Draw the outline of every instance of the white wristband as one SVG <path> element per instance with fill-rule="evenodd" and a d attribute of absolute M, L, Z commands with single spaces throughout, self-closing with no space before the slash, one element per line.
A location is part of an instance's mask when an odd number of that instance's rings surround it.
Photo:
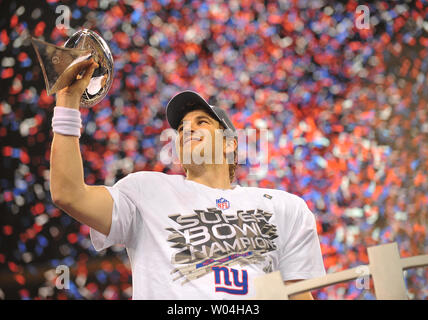
<path fill-rule="evenodd" d="M 52 124 L 53 132 L 58 133 L 65 135 L 68 135 L 80 137 L 81 133 L 80 130 L 82 127 L 81 115 L 79 110 L 64 107 L 56 106 L 54 109 L 54 114 L 52 120 Z"/>

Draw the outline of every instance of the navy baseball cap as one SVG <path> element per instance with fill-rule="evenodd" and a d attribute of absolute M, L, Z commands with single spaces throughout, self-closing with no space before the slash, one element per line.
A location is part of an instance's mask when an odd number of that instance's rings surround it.
<path fill-rule="evenodd" d="M 199 94 L 193 91 L 187 90 L 175 95 L 168 103 L 166 108 L 166 112 L 167 120 L 169 124 L 173 129 L 177 130 L 180 123 L 186 114 L 191 111 L 196 110 L 201 110 L 205 111 L 222 124 L 227 131 L 229 129 L 232 134 L 236 137 L 237 135 L 236 129 L 228 116 L 224 110 L 216 106 L 212 106 L 205 101 Z"/>

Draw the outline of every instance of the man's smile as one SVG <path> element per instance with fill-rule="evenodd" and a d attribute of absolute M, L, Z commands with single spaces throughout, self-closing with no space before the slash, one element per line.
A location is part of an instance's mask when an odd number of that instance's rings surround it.
<path fill-rule="evenodd" d="M 183 144 L 183 145 L 190 141 L 202 141 L 202 137 L 196 135 L 192 135 L 190 136 L 185 138 Z"/>

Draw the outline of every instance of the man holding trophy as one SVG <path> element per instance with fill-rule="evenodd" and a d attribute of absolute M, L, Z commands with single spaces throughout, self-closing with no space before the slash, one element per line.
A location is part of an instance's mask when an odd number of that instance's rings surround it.
<path fill-rule="evenodd" d="M 113 186 L 92 186 L 85 183 L 79 143 L 81 124 L 79 107 L 95 103 L 107 93 L 112 75 L 109 50 L 95 35 L 92 48 L 79 46 L 80 41 L 76 41 L 70 46 L 81 51 L 72 64 L 65 66 L 52 78 L 52 68 L 46 64 L 59 64 L 47 50 L 48 44 L 34 44 L 44 73 L 48 91 L 56 92 L 56 102 L 52 124 L 54 135 L 51 150 L 50 190 L 53 202 L 71 216 L 91 228 L 91 241 L 98 251 L 115 244 L 124 244 L 130 259 L 133 281 L 133 299 L 248 299 L 256 296 L 254 278 L 279 270 L 285 283 L 322 276 L 325 272 L 314 217 L 302 198 L 284 191 L 232 185 L 235 163 L 230 163 L 230 154 L 236 160 L 237 140 L 236 129 L 224 110 L 210 105 L 197 93 L 190 91 L 180 92 L 169 101 L 166 112 L 169 124 L 177 131 L 176 150 L 187 177 L 156 172 L 134 172 L 119 181 Z M 192 156 L 207 150 L 207 144 L 211 151 L 208 157 L 212 161 L 197 163 Z M 311 292 L 295 295 L 295 299 L 312 299 Z M 221 143 L 221 155 L 214 157 L 215 143 Z M 215 133 L 220 130 L 230 133 L 219 140 Z M 87 31 L 86 37 L 91 37 L 91 32 Z"/>

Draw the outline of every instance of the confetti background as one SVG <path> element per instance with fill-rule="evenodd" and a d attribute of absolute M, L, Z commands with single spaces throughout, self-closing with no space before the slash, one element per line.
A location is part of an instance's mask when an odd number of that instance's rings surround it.
<path fill-rule="evenodd" d="M 248 176 L 249 165 L 241 165 L 237 171 L 237 183 L 245 185 L 283 189 L 303 197 L 316 216 L 326 271 L 330 273 L 368 263 L 366 247 L 396 241 L 402 257 L 428 253 L 427 221 L 428 203 L 428 77 L 428 2 L 423 0 L 411 1 L 246 1 L 114 1 L 110 0 L 46 1 L 0 1 L 1 12 L 0 25 L 0 299 L 129 299 L 132 293 L 130 268 L 124 249 L 118 245 L 96 254 L 90 242 L 88 227 L 77 222 L 53 205 L 49 191 L 49 163 L 54 97 L 46 95 L 41 70 L 29 40 L 30 35 L 61 46 L 72 33 L 83 27 L 96 31 L 108 42 L 115 59 L 114 83 L 107 97 L 95 107 L 82 110 L 84 129 L 81 140 L 86 183 L 110 185 L 130 172 L 143 170 L 182 173 L 177 165 L 166 166 L 158 159 L 161 148 L 160 133 L 167 128 L 164 109 L 169 99 L 177 92 L 187 89 L 198 91 L 212 103 L 228 109 L 237 128 L 269 129 L 269 171 L 263 176 Z M 373 289 L 362 290 L 352 281 L 313 292 L 316 299 L 374 299 Z M 427 267 L 404 272 L 410 299 L 428 299 Z M 56 289 L 56 267 L 60 265 L 70 266 L 70 290 Z M 370 10 L 370 29 L 356 29 L 356 6 L 364 3 Z M 70 10 L 70 28 L 63 28 L 61 16 L 61 5 Z"/>

